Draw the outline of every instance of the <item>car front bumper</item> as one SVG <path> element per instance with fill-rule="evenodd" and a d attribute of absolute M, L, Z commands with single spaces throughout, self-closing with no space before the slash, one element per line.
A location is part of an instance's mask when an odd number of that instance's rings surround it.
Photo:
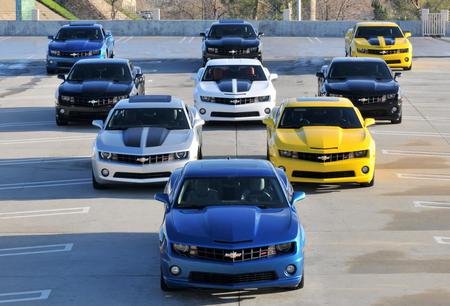
<path fill-rule="evenodd" d="M 102 54 L 98 55 L 85 57 L 59 57 L 47 55 L 46 65 L 47 69 L 64 70 L 70 70 L 73 65 L 78 61 L 82 59 L 101 59 L 106 57 Z"/>
<path fill-rule="evenodd" d="M 352 56 L 359 57 L 363 57 L 380 58 L 386 61 L 386 62 L 390 68 L 410 68 L 412 64 L 412 51 L 411 51 L 407 53 L 400 53 L 385 55 L 369 54 L 356 52 L 352 54 Z"/>
<path fill-rule="evenodd" d="M 275 101 L 248 103 L 250 104 L 234 105 L 223 104 L 208 102 L 204 102 L 197 99 L 195 103 L 195 107 L 199 112 L 203 120 L 208 121 L 255 121 L 262 120 L 268 117 L 268 116 L 275 105 Z"/>
<path fill-rule="evenodd" d="M 111 105 L 99 107 L 72 106 L 60 105 L 55 106 L 55 116 L 59 119 L 69 121 L 85 121 L 97 119 L 104 119 L 108 116 L 109 112 L 115 105 Z"/>

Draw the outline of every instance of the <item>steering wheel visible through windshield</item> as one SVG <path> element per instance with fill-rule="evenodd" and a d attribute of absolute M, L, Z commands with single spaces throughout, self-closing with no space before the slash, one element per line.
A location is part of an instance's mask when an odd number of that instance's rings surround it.
<path fill-rule="evenodd" d="M 277 178 L 273 177 L 200 177 L 196 178 L 189 178 L 185 179 L 175 202 L 175 208 L 186 209 L 190 208 L 201 209 L 210 206 L 229 206 L 233 205 L 252 206 L 257 206 L 261 208 L 284 208 L 288 207 L 288 202 L 279 183 Z"/>
<path fill-rule="evenodd" d="M 87 63 L 85 64 L 76 64 L 72 70 L 69 74 L 67 80 L 72 81 L 78 81 L 101 80 L 121 82 L 131 82 L 131 76 L 129 68 L 126 64 L 113 64 L 109 63 L 99 64 Z"/>
<path fill-rule="evenodd" d="M 252 38 L 256 38 L 256 34 L 251 25 L 216 25 L 212 26 L 208 34 L 208 38 L 219 39 L 225 37 L 231 37 Z"/>
<path fill-rule="evenodd" d="M 173 130 L 190 129 L 189 123 L 183 108 L 146 108 L 144 109 L 118 109 L 114 111 L 106 127 L 107 130 L 121 130 L 138 127 L 158 127 Z"/>
<path fill-rule="evenodd" d="M 390 26 L 382 27 L 376 26 L 378 27 L 358 27 L 357 32 L 355 36 L 355 38 L 366 38 L 366 39 L 379 36 L 395 38 L 402 38 L 404 37 L 401 31 L 398 27 L 394 27 Z"/>
<path fill-rule="evenodd" d="M 391 73 L 387 65 L 383 62 L 360 62 L 356 63 L 350 62 L 336 62 L 331 64 L 330 70 L 327 77 L 329 79 L 350 79 L 354 78 L 371 79 L 381 79 L 392 80 L 393 78 Z"/>
<path fill-rule="evenodd" d="M 79 39 L 88 40 L 102 40 L 103 36 L 100 29 L 98 28 L 86 28 L 78 27 L 74 28 L 70 27 L 72 28 L 62 28 L 57 34 L 55 38 L 56 41 L 75 40 Z"/>
<path fill-rule="evenodd" d="M 345 129 L 353 129 L 362 128 L 361 123 L 354 109 L 350 107 L 289 107 L 284 110 L 280 123 L 278 127 L 286 129 L 297 129 L 308 126 L 336 126 Z"/>

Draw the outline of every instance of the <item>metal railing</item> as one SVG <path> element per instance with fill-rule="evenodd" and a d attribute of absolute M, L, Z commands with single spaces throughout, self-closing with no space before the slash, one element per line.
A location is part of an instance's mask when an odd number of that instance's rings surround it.
<path fill-rule="evenodd" d="M 421 14 L 422 24 L 422 30 L 423 36 L 446 36 L 447 25 L 449 18 L 449 10 L 443 10 L 438 13 L 430 13 L 428 9 L 423 9 Z"/>

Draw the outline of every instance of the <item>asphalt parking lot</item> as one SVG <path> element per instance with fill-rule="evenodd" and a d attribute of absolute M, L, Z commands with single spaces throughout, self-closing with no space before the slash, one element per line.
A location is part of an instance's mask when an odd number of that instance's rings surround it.
<path fill-rule="evenodd" d="M 159 255 L 157 234 L 163 215 L 163 206 L 153 199 L 153 194 L 161 190 L 162 186 L 118 188 L 98 191 L 92 188 L 89 156 L 97 128 L 81 124 L 58 128 L 54 122 L 54 91 L 61 80 L 45 74 L 44 62 L 47 39 L 35 37 L 0 37 L 0 234 L 0 303 L 15 305 L 220 305 L 227 304 L 266 305 L 449 305 L 450 294 L 450 41 L 427 38 L 412 38 L 416 56 L 413 70 L 404 72 L 400 82 L 404 96 L 404 119 L 401 125 L 378 124 L 370 128 L 377 143 L 377 182 L 371 189 L 352 186 L 296 186 L 308 196 L 298 207 L 307 235 L 305 270 L 305 288 L 297 291 L 265 290 L 224 291 L 192 290 L 165 293 L 159 290 Z M 192 104 L 193 82 L 190 77 L 200 66 L 200 39 L 191 37 L 118 37 L 116 56 L 129 58 L 145 72 L 147 94 L 173 94 Z M 281 75 L 275 84 L 280 99 L 299 96 L 314 96 L 317 91 L 315 72 L 333 56 L 344 56 L 344 40 L 336 38 L 268 38 L 264 39 L 264 60 L 270 70 Z M 206 158 L 228 157 L 264 158 L 266 150 L 265 127 L 260 124 L 211 124 L 204 127 L 203 153 Z"/>

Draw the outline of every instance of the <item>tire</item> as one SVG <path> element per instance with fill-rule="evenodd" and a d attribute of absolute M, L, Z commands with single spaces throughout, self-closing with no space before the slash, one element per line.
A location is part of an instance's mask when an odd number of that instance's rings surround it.
<path fill-rule="evenodd" d="M 202 66 L 205 67 L 208 61 L 208 59 L 207 58 L 203 56 L 202 59 L 202 64 L 203 62 Z"/>
<path fill-rule="evenodd" d="M 412 68 L 412 64 L 408 67 L 403 68 L 404 71 L 410 71 Z"/>
<path fill-rule="evenodd" d="M 402 116 L 401 114 L 398 118 L 391 120 L 391 124 L 400 124 L 402 121 Z"/>
<path fill-rule="evenodd" d="M 203 159 L 202 149 L 201 145 L 198 150 L 197 159 L 199 160 Z"/>
<path fill-rule="evenodd" d="M 46 68 L 46 71 L 48 75 L 51 75 L 56 74 L 56 69 L 48 68 Z"/>
<path fill-rule="evenodd" d="M 288 290 L 297 290 L 302 289 L 304 288 L 304 284 L 305 274 L 303 269 L 302 275 L 302 279 L 301 281 L 297 286 L 288 288 Z"/>
<path fill-rule="evenodd" d="M 160 277 L 160 289 L 165 292 L 167 292 L 174 291 L 175 289 L 168 286 L 164 280 L 164 279 L 161 272 Z"/>
<path fill-rule="evenodd" d="M 371 181 L 367 183 L 360 183 L 360 186 L 363 187 L 370 187 L 374 186 L 375 182 L 375 173 Z"/>
<path fill-rule="evenodd" d="M 65 119 L 59 118 L 61 117 L 56 117 L 55 119 L 57 127 L 58 126 L 66 126 L 68 125 L 68 121 Z"/>
<path fill-rule="evenodd" d="M 268 144 L 266 144 L 266 160 L 270 161 L 270 157 L 269 148 Z"/>
<path fill-rule="evenodd" d="M 94 174 L 92 172 L 92 184 L 94 189 L 98 190 L 102 190 L 107 188 L 107 186 L 96 181 Z"/>

